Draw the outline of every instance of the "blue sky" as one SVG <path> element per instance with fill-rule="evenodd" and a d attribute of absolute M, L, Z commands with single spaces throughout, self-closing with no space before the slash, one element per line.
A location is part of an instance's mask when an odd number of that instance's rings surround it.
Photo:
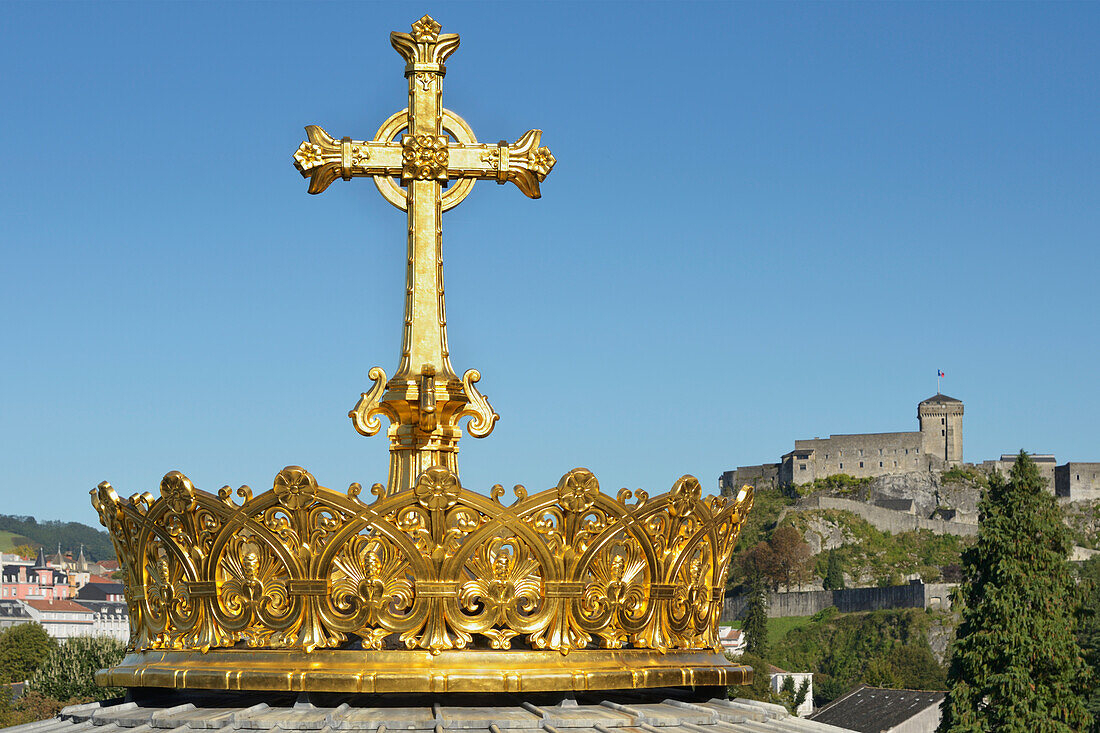
<path fill-rule="evenodd" d="M 404 103 L 403 65 L 386 38 L 428 11 L 463 41 L 449 62 L 444 102 L 469 122 L 481 140 L 497 141 L 539 126 L 558 161 L 538 201 L 484 182 L 444 220 L 450 346 L 456 370 L 476 368 L 501 421 L 490 438 L 462 440 L 459 462 L 464 485 L 548 487 L 573 466 L 591 467 L 608 491 L 624 486 L 660 492 L 686 472 L 713 488 L 721 470 L 776 458 L 797 438 L 846 432 L 916 430 L 916 402 L 934 393 L 936 369 L 947 372 L 942 391 L 965 401 L 964 456 L 976 461 L 1023 448 L 1072 460 L 1100 460 L 1100 315 L 1100 4 L 420 3 L 413 4 L 7 3 L 0 29 L 0 123 L 7 174 L 0 179 L 0 231 L 4 357 L 0 364 L 0 512 L 94 522 L 86 492 L 106 478 L 123 494 L 156 488 L 165 471 L 180 469 L 206 490 L 245 483 L 261 491 L 285 464 L 302 464 L 333 489 L 385 480 L 386 438 L 357 436 L 346 417 L 376 364 L 392 374 L 399 353 L 405 219 L 361 179 L 312 197 L 290 162 L 305 124 L 320 124 L 336 136 L 366 137 Z"/>

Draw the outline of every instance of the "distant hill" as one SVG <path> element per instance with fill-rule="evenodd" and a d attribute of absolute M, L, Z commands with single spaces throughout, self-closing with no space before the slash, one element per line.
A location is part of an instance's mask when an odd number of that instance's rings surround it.
<path fill-rule="evenodd" d="M 0 530 L 0 552 L 4 552 L 11 553 L 17 546 L 25 544 L 30 544 L 30 540 L 23 536 L 12 532 Z"/>
<path fill-rule="evenodd" d="M 0 515 L 0 544 L 11 546 L 3 548 L 9 551 L 11 547 L 25 542 L 36 547 L 43 546 L 48 554 L 56 553 L 59 543 L 63 551 L 70 551 L 76 554 L 83 544 L 86 557 L 90 560 L 114 560 L 115 554 L 109 536 L 105 531 L 77 522 L 46 521 L 40 522 L 31 516 Z M 8 537 L 9 533 L 18 537 Z"/>

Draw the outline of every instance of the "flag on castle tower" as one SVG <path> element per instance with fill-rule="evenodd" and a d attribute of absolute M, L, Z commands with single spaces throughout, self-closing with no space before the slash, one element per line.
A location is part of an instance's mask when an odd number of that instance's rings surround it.
<path fill-rule="evenodd" d="M 941 378 L 945 377 L 945 373 L 941 370 L 938 370 L 938 377 Z"/>

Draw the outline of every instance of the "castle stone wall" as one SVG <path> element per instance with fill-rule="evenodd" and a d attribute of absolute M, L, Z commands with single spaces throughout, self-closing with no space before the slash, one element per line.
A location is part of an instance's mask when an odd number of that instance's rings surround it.
<path fill-rule="evenodd" d="M 724 472 L 719 479 L 719 490 L 722 495 L 734 495 L 743 485 L 749 485 L 757 489 L 775 489 L 780 485 L 779 478 L 780 464 L 775 463 L 750 466 L 743 466 L 731 471 Z"/>
<path fill-rule="evenodd" d="M 1056 493 L 1056 460 L 1053 455 L 1045 454 L 1032 454 L 1031 458 L 1036 464 L 1041 477 L 1046 481 L 1046 489 L 1052 493 Z M 1007 477 L 1014 466 L 1017 458 L 1017 454 L 1002 454 L 998 460 L 985 460 L 980 467 L 985 473 L 991 473 L 995 470 Z"/>
<path fill-rule="evenodd" d="M 922 460 L 921 449 L 922 437 L 920 432 L 893 432 L 887 433 L 852 434 L 832 435 L 827 439 L 795 440 L 795 451 L 784 457 L 784 464 L 790 463 L 791 483 L 800 484 L 841 473 L 860 478 L 915 471 L 927 467 L 927 462 Z M 797 457 L 808 451 L 812 453 L 806 458 Z"/>
<path fill-rule="evenodd" d="M 848 511 L 861 516 L 878 530 L 897 533 L 926 528 L 936 534 L 949 534 L 961 536 L 977 536 L 978 525 L 960 522 L 931 519 L 868 504 L 859 501 L 833 497 L 815 496 L 801 499 L 796 506 L 784 509 L 779 518 L 791 511 L 804 511 L 814 509 L 834 509 Z"/>
<path fill-rule="evenodd" d="M 1069 462 L 1056 468 L 1054 481 L 1055 491 L 1058 496 L 1074 501 L 1082 501 L 1100 499 L 1100 462 Z"/>

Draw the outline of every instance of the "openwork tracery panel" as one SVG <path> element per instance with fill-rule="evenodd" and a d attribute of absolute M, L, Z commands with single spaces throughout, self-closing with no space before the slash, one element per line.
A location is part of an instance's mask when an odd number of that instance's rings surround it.
<path fill-rule="evenodd" d="M 276 475 L 273 490 L 254 496 L 248 487 L 221 489 L 216 495 L 198 490 L 178 471 L 164 476 L 158 499 L 146 492 L 122 501 L 107 482 L 92 492 L 92 501 L 111 535 L 124 571 L 134 651 L 252 647 L 309 651 L 320 648 L 423 649 L 434 653 L 463 648 L 555 650 L 564 654 L 583 648 L 673 650 L 714 649 L 728 563 L 741 524 L 753 501 L 747 486 L 732 503 L 721 497 L 702 498 L 698 480 L 686 475 L 662 496 L 622 490 L 614 498 L 600 492 L 596 478 L 584 468 L 573 469 L 554 488 L 530 495 L 519 485 L 510 504 L 498 484 L 485 496 L 462 488 L 454 472 L 437 466 L 422 472 L 412 490 L 388 494 L 376 483 L 368 503 L 355 483 L 345 494 L 320 487 L 310 473 L 292 465 Z"/>

